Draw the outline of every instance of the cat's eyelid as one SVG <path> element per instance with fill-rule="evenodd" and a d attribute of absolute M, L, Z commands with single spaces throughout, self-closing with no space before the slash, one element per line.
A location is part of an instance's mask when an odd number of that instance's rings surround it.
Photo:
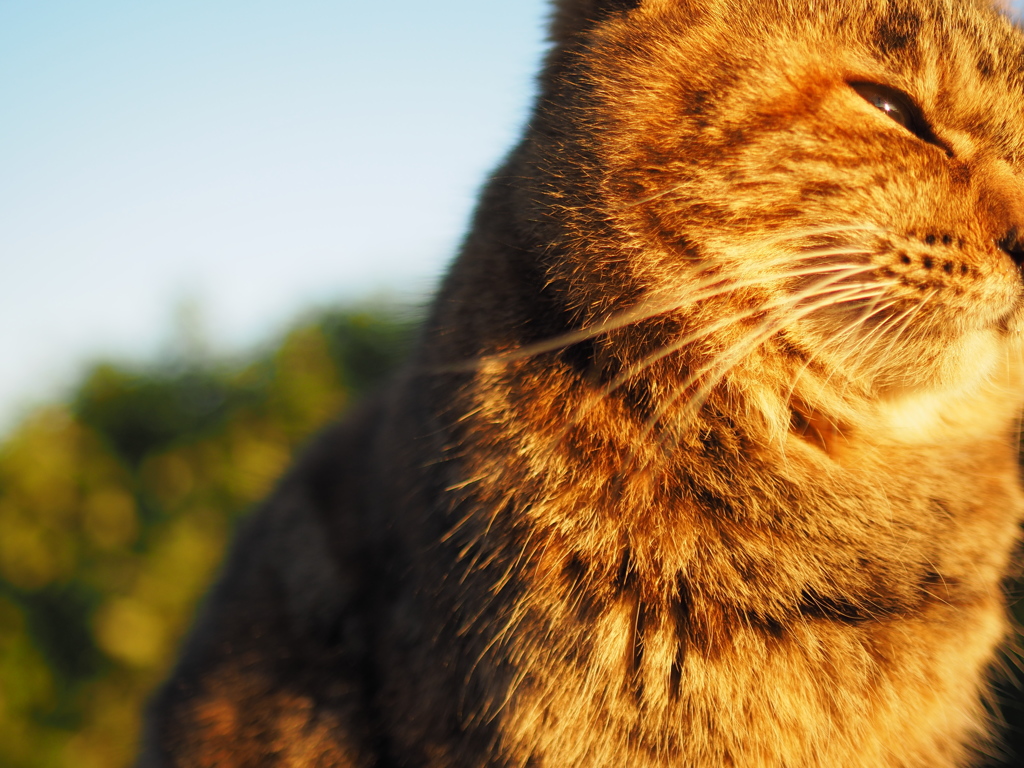
<path fill-rule="evenodd" d="M 870 81 L 850 80 L 848 85 L 863 99 L 920 139 L 944 151 L 951 158 L 953 153 L 950 147 L 935 134 L 917 102 L 902 90 Z M 895 110 L 890 111 L 881 106 L 880 101 L 891 104 L 903 112 L 903 119 L 896 119 Z"/>

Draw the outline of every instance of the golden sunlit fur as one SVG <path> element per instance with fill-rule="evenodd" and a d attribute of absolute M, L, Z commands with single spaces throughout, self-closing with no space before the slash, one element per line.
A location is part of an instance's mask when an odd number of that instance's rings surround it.
<path fill-rule="evenodd" d="M 1018 419 L 1024 396 L 1022 262 L 1024 258 L 1024 37 L 980 1 L 943 0 L 563 0 L 557 4 L 538 103 L 522 141 L 487 187 L 462 253 L 443 285 L 411 365 L 386 393 L 319 441 L 246 527 L 174 676 L 154 704 L 143 765 L 501 766 L 627 768 L 936 768 L 977 765 L 995 730 L 983 706 L 990 666 L 1008 628 L 1001 587 L 1024 508 L 1017 468 Z"/>

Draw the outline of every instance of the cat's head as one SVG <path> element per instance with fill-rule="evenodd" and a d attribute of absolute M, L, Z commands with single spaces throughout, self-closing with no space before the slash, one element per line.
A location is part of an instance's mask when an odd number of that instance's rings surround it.
<path fill-rule="evenodd" d="M 582 325 L 649 314 L 679 317 L 677 356 L 690 368 L 727 350 L 719 369 L 757 356 L 782 379 L 807 370 L 869 394 L 961 384 L 990 374 L 1017 351 L 1024 320 L 1024 37 L 1008 20 L 983 4 L 957 0 L 749 0 L 564 0 L 557 5 L 552 35 L 554 42 L 527 144 L 529 214 L 553 247 L 544 268 Z M 624 333 L 621 347 L 639 371 L 643 364 Z"/>

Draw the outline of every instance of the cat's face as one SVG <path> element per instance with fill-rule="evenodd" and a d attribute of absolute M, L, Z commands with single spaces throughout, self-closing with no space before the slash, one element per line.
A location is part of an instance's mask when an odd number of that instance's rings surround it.
<path fill-rule="evenodd" d="M 688 334 L 714 326 L 701 349 L 729 347 L 734 357 L 781 349 L 824 373 L 876 391 L 944 384 L 983 374 L 1017 352 L 1024 316 L 1020 264 L 1024 259 L 1024 40 L 1006 19 L 967 2 L 915 1 L 692 3 L 657 0 L 608 18 L 590 33 L 589 43 L 564 54 L 549 87 L 552 120 L 566 138 L 539 163 L 560 206 L 556 215 L 578 257 L 567 259 L 565 284 L 575 306 L 592 308 L 593 316 L 624 309 L 608 299 L 610 282 L 659 311 L 674 304 Z M 567 157 L 578 169 L 562 173 Z"/>

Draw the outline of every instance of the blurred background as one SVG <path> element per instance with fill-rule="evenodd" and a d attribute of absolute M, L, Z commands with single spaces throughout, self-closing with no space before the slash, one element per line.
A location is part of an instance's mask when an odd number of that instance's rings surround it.
<path fill-rule="evenodd" d="M 543 46 L 544 0 L 359 3 L 234 1 L 0 0 L 0 390 L 0 767 L 116 768 L 131 763 L 143 702 L 166 672 L 238 516 L 264 495 L 308 434 L 379 383 L 402 357 L 428 294 L 457 247 L 481 183 L 515 139 L 524 120 Z M 1005 717 L 1019 721 L 1018 688 L 1005 685 Z"/>
<path fill-rule="evenodd" d="M 448 0 L 442 3 L 221 0 L 133 3 L 126 0 L 0 0 L 0 261 L 0 362 L 0 427 L 11 425 L 32 406 L 68 392 L 84 361 L 104 356 L 150 360 L 178 342 L 182 324 L 218 354 L 253 348 L 310 305 L 332 305 L 377 294 L 416 300 L 427 294 L 457 246 L 481 181 L 514 142 L 525 116 L 543 43 L 544 1 L 494 3 Z"/>
<path fill-rule="evenodd" d="M 482 181 L 516 139 L 527 110 L 543 46 L 545 7 L 543 0 L 357 3 L 316 0 L 263 1 L 0 0 L 0 616 L 0 766 L 113 768 L 130 764 L 144 699 L 163 676 L 218 563 L 235 518 L 266 493 L 299 443 L 378 381 L 400 357 L 420 309 L 458 245 Z"/>

